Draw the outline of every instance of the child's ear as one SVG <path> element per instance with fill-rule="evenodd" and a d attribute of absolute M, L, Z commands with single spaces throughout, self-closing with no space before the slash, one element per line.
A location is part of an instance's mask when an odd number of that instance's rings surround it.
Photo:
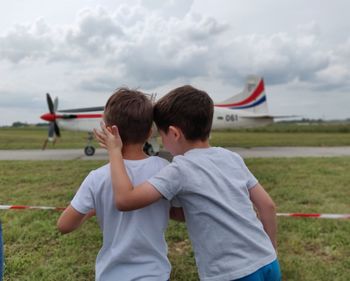
<path fill-rule="evenodd" d="M 174 138 L 175 139 L 177 140 L 181 138 L 182 134 L 182 132 L 180 128 L 173 126 L 169 126 L 169 130 L 168 133 L 170 133 Z"/>

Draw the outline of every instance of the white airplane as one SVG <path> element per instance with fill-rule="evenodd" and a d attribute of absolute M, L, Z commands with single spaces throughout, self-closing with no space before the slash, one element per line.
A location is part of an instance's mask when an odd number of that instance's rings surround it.
<path fill-rule="evenodd" d="M 240 93 L 226 100 L 221 103 L 215 104 L 212 129 L 217 130 L 236 128 L 243 128 L 263 126 L 273 123 L 273 116 L 269 115 L 263 79 L 259 76 L 247 76 L 247 79 L 244 90 Z M 94 128 L 99 128 L 103 114 L 104 106 L 97 107 L 81 108 L 62 110 L 58 110 L 58 101 L 57 96 L 53 102 L 49 94 L 46 93 L 49 113 L 43 114 L 40 118 L 49 122 L 48 139 L 44 145 L 46 146 L 47 141 L 51 141 L 60 136 L 60 131 L 59 127 L 69 130 L 80 131 L 84 131 L 88 132 L 88 142 L 84 150 L 86 156 L 91 156 L 95 153 L 95 149 L 91 144 L 93 137 L 92 132 Z M 159 145 L 157 141 L 157 130 L 153 130 L 153 134 L 144 147 L 145 152 L 151 155 L 159 152 Z"/>

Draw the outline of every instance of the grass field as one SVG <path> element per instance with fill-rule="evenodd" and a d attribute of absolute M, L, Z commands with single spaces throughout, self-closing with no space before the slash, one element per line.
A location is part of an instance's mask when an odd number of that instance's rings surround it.
<path fill-rule="evenodd" d="M 284 123 L 275 123 L 274 125 L 253 129 L 243 129 L 227 131 L 212 132 L 211 137 L 211 144 L 215 146 L 234 147 L 276 146 L 346 146 L 350 145 L 350 123 L 336 124 L 322 124 L 324 123 L 317 124 L 303 125 Z M 38 127 L 27 127 L 23 128 L 0 128 L 0 149 L 40 149 L 44 141 L 47 137 L 47 129 Z M 57 142 L 54 147 L 49 143 L 48 148 L 82 148 L 86 145 L 87 134 L 82 132 L 75 132 L 62 130 L 62 136 Z M 95 141 L 94 146 L 98 147 Z"/>
<path fill-rule="evenodd" d="M 94 260 L 101 243 L 101 238 L 95 219 L 90 220 L 80 229 L 74 233 L 63 236 L 57 232 L 55 224 L 60 212 L 50 211 L 9 211 L 0 211 L 4 232 L 6 263 L 4 281 L 35 281 L 39 280 L 58 281 L 79 281 L 94 280 Z M 245 162 L 272 196 L 278 207 L 278 212 L 297 212 L 350 213 L 349 205 L 350 189 L 350 157 L 333 158 L 252 159 Z M 348 281 L 350 274 L 350 220 L 309 219 L 278 217 L 278 251 L 284 280 L 293 281 Z M 102 161 L 0 161 L 0 204 L 66 206 L 74 194 L 80 183 L 90 170 L 102 165 Z M 198 280 L 190 243 L 183 224 L 171 222 L 167 232 L 167 239 L 169 246 L 169 255 L 173 266 L 172 280 L 187 281 Z"/>

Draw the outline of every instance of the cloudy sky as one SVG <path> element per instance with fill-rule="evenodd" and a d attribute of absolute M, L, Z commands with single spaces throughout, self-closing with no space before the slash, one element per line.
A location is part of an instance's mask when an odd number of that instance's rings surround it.
<path fill-rule="evenodd" d="M 30 0 L 12 0 L 1 3 L 0 16 L 0 125 L 9 125 L 16 121 L 35 123 L 40 122 L 39 116 L 47 110 L 45 92 L 59 97 L 59 109 L 103 105 L 114 89 L 124 85 L 161 96 L 174 87 L 189 83 L 207 91 L 215 101 L 219 102 L 242 90 L 247 74 L 256 74 L 264 77 L 268 101 L 271 114 L 293 114 L 308 118 L 322 118 L 327 119 L 350 118 L 350 23 L 348 13 L 350 6 L 349 0 L 251 0 L 247 1 L 229 0 L 71 0 L 50 1 Z"/>

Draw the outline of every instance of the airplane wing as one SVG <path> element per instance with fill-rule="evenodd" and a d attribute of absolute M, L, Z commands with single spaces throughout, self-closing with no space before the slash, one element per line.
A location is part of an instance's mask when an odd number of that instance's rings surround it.
<path fill-rule="evenodd" d="M 299 117 L 301 116 L 293 115 L 277 115 L 261 114 L 256 114 L 252 115 L 241 115 L 238 117 L 242 118 L 255 119 L 272 118 L 294 118 Z"/>
<path fill-rule="evenodd" d="M 104 110 L 104 106 L 100 106 L 98 107 L 94 107 L 82 108 L 68 109 L 62 110 L 58 110 L 58 112 L 63 113 L 76 113 L 87 112 L 102 111 Z"/>

